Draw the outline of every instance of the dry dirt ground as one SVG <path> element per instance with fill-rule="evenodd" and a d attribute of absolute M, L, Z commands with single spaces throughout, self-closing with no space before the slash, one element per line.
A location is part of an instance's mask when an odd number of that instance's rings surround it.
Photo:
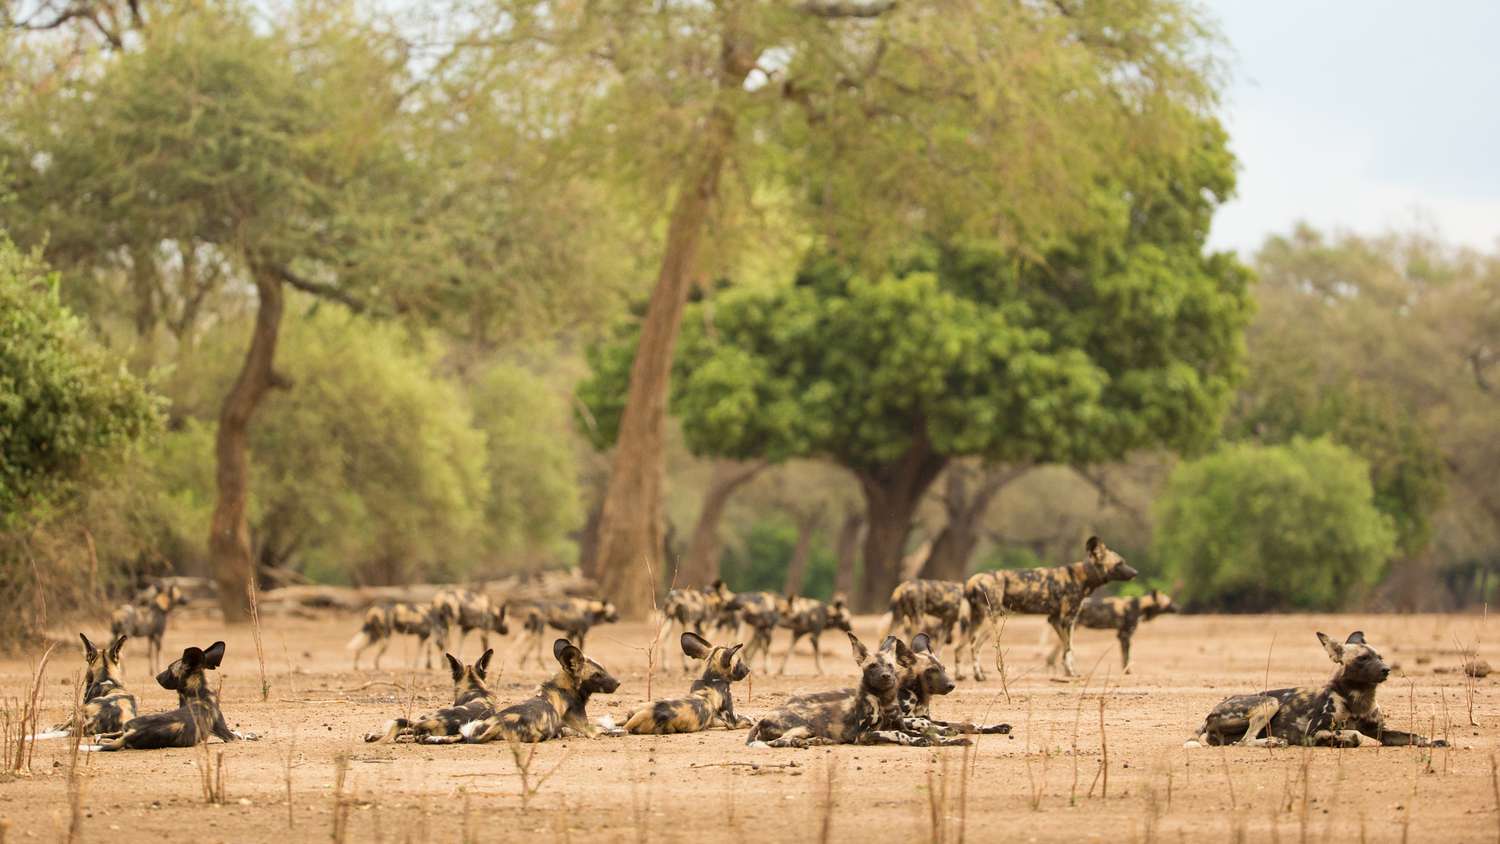
<path fill-rule="evenodd" d="M 1500 830 L 1494 765 L 1500 704 L 1494 676 L 1467 688 L 1456 668 L 1461 644 L 1500 666 L 1500 626 L 1476 616 L 1177 616 L 1144 624 L 1135 641 L 1136 670 L 1121 677 L 1114 638 L 1106 632 L 1081 632 L 1077 663 L 1092 681 L 1059 682 L 1046 674 L 1041 619 L 1013 619 L 1004 632 L 1008 681 L 966 682 L 934 709 L 938 717 L 1011 722 L 1013 736 L 985 736 L 972 751 L 882 747 L 755 751 L 744 746 L 745 733 L 560 740 L 538 745 L 528 773 L 534 793 L 523 802 L 519 768 L 506 745 L 458 746 L 366 745 L 360 735 L 410 707 L 423 712 L 449 701 L 447 672 L 404 669 L 409 645 L 392 646 L 384 671 L 352 673 L 344 645 L 358 625 L 353 616 L 266 619 L 263 635 L 269 695 L 264 701 L 251 629 L 222 630 L 210 617 L 178 616 L 166 635 L 167 654 L 226 638 L 222 705 L 232 726 L 263 735 L 257 743 L 209 744 L 205 749 L 83 754 L 77 766 L 83 840 L 148 841 L 430 840 L 727 841 L 1207 841 L 1496 840 Z M 1363 748 L 1347 750 L 1183 749 L 1183 742 L 1213 704 L 1227 694 L 1325 680 L 1331 667 L 1313 635 L 1319 629 L 1342 637 L 1357 628 L 1399 669 L 1382 689 L 1382 707 L 1399 728 L 1447 736 L 1454 749 Z M 0 840 L 64 840 L 70 824 L 69 741 L 38 742 L 29 774 L 0 778 Z M 623 680 L 617 695 L 596 698 L 590 715 L 623 716 L 647 695 L 647 624 L 597 628 L 586 651 Z M 736 708 L 753 717 L 792 693 L 850 685 L 856 673 L 841 635 L 825 637 L 826 677 L 816 677 L 804 642 L 786 677 L 755 676 L 736 687 Z M 75 634 L 61 630 L 44 685 L 44 723 L 63 720 L 81 663 Z M 127 683 L 141 699 L 142 712 L 165 710 L 173 698 L 150 681 L 142 644 L 127 646 Z M 536 667 L 516 671 L 511 638 L 500 644 L 503 669 L 492 685 L 504 700 L 523 699 L 544 676 Z M 0 661 L 0 697 L 13 700 L 26 688 L 34 657 Z M 651 678 L 654 695 L 681 694 L 687 685 L 674 650 Z M 225 805 L 207 804 L 201 774 L 205 760 L 222 770 Z M 855 631 L 872 641 L 876 619 L 859 618 Z"/>

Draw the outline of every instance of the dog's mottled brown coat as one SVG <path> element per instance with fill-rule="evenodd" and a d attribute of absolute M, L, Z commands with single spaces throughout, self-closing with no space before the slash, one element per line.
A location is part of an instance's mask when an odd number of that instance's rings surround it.
<path fill-rule="evenodd" d="M 553 653 L 562 668 L 550 680 L 540 686 L 533 697 L 465 725 L 460 731 L 468 742 L 483 743 L 497 740 L 533 743 L 560 737 L 567 732 L 594 739 L 601 729 L 588 721 L 586 706 L 592 694 L 611 694 L 618 688 L 619 682 L 597 662 L 586 657 L 582 651 L 566 639 L 557 639 L 553 644 Z"/>
<path fill-rule="evenodd" d="M 373 666 L 378 671 L 380 658 L 389 646 L 390 638 L 397 634 L 416 636 L 427 669 L 432 667 L 431 658 L 433 652 L 444 653 L 447 626 L 442 620 L 442 611 L 429 604 L 398 603 L 393 605 L 368 607 L 363 617 L 361 629 L 348 644 L 347 648 L 354 651 L 354 670 L 358 670 L 359 659 L 364 650 L 373 645 L 378 645 Z"/>
<path fill-rule="evenodd" d="M 528 655 L 533 655 L 538 666 L 543 666 L 542 645 L 546 628 L 550 626 L 563 633 L 569 642 L 581 649 L 591 628 L 602 623 L 618 622 L 618 613 L 612 602 L 574 597 L 549 602 L 517 604 L 512 616 L 521 620 L 525 637 L 521 645 L 521 656 L 518 667 L 526 665 Z"/>
<path fill-rule="evenodd" d="M 693 682 L 687 697 L 654 701 L 633 712 L 624 725 L 624 731 L 634 734 L 661 734 L 699 732 L 717 725 L 730 729 L 750 727 L 751 720 L 734 713 L 731 683 L 749 677 L 749 669 L 738 656 L 743 645 L 715 646 L 697 634 L 687 630 L 680 635 L 680 644 L 685 655 L 704 662 L 704 673 Z"/>
<path fill-rule="evenodd" d="M 1125 597 L 1094 597 L 1084 603 L 1078 621 L 1083 627 L 1091 629 L 1112 629 L 1116 631 L 1120 647 L 1123 672 L 1129 674 L 1131 669 L 1131 641 L 1136 630 L 1141 622 L 1149 621 L 1161 614 L 1178 612 L 1178 608 L 1166 594 L 1154 589 L 1148 595 Z"/>
<path fill-rule="evenodd" d="M 827 629 L 837 629 L 847 633 L 852 632 L 852 616 L 842 596 L 835 596 L 833 603 L 825 603 L 816 599 L 789 595 L 784 599 L 779 618 L 779 625 L 791 631 L 791 638 L 778 672 L 784 674 L 789 660 L 799 640 L 804 636 L 809 637 L 813 652 L 817 674 L 821 676 L 823 672 L 820 643 L 821 635 Z"/>
<path fill-rule="evenodd" d="M 162 639 L 167 626 L 168 617 L 174 608 L 187 603 L 186 597 L 176 584 L 165 585 L 154 583 L 141 592 L 133 603 L 122 605 L 113 612 L 111 618 L 111 635 L 146 639 L 148 654 L 148 663 L 152 672 L 157 670 L 162 644 Z"/>
<path fill-rule="evenodd" d="M 121 651 L 127 637 L 123 635 L 117 636 L 107 649 L 100 649 L 84 634 L 80 633 L 86 662 L 85 688 L 77 722 L 70 720 L 54 727 L 52 732 L 83 736 L 116 733 L 124 729 L 124 724 L 137 716 L 137 700 L 124 686 L 119 674 Z"/>
<path fill-rule="evenodd" d="M 206 649 L 188 647 L 181 656 L 156 676 L 160 687 L 177 692 L 179 705 L 177 709 L 155 714 L 136 717 L 128 721 L 119 733 L 98 736 L 97 750 L 111 751 L 125 749 L 155 749 L 171 747 L 191 747 L 215 735 L 226 742 L 254 736 L 242 736 L 230 730 L 225 721 L 216 696 L 208 687 L 205 671 L 216 669 L 221 663 L 225 648 L 224 642 L 218 641 Z"/>
<path fill-rule="evenodd" d="M 493 694 L 485 684 L 489 664 L 494 652 L 487 649 L 472 666 L 466 666 L 451 654 L 444 653 L 454 682 L 454 703 L 414 722 L 404 718 L 391 719 L 381 732 L 365 734 L 365 742 L 398 741 L 405 738 L 424 743 L 452 743 L 464 740 L 459 730 L 465 725 L 494 713 L 497 702 Z"/>

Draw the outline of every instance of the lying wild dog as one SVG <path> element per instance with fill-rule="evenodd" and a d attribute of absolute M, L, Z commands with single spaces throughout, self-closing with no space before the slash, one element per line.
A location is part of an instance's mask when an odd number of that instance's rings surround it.
<path fill-rule="evenodd" d="M 874 655 L 852 634 L 848 634 L 856 662 L 862 670 L 859 688 L 790 697 L 779 708 L 756 722 L 747 738 L 747 744 L 759 747 L 805 747 L 836 744 L 894 744 L 916 746 L 940 746 L 969 744 L 969 739 L 915 733 L 908 731 L 898 698 L 902 676 L 916 664 L 916 657 L 907 646 L 894 636 L 888 637 Z"/>
<path fill-rule="evenodd" d="M 487 595 L 461 589 L 450 589 L 439 592 L 434 599 L 434 604 L 447 627 L 458 626 L 459 634 L 454 651 L 462 656 L 463 643 L 469 633 L 475 630 L 480 631 L 481 647 L 489 651 L 489 635 L 493 633 L 504 636 L 509 630 L 506 620 L 506 605 L 494 603 Z"/>
<path fill-rule="evenodd" d="M 461 733 L 468 742 L 479 743 L 499 740 L 532 743 L 560 737 L 568 733 L 594 738 L 600 733 L 600 727 L 589 722 L 585 707 L 592 694 L 612 694 L 620 684 L 601 665 L 585 656 L 581 650 L 566 639 L 557 639 L 553 645 L 553 654 L 562 667 L 550 680 L 540 686 L 534 697 L 462 726 Z"/>
<path fill-rule="evenodd" d="M 721 580 L 716 580 L 713 585 L 702 589 L 674 588 L 668 592 L 662 613 L 665 622 L 659 642 L 665 642 L 674 629 L 679 633 L 690 631 L 700 636 L 704 634 L 706 626 L 718 620 L 722 603 L 727 599 L 727 592 Z M 690 670 L 688 658 L 684 653 L 683 666 L 685 671 Z"/>
<path fill-rule="evenodd" d="M 976 681 L 984 679 L 978 652 L 997 631 L 996 619 L 1003 613 L 1045 614 L 1059 641 L 1063 667 L 1067 676 L 1076 676 L 1073 660 L 1072 633 L 1084 600 L 1096 589 L 1108 582 L 1130 580 L 1138 573 L 1095 535 L 1087 540 L 1085 560 L 1066 566 L 1003 571 L 981 572 L 970 577 L 965 586 L 965 598 L 969 605 L 970 629 L 966 635 Z M 1056 650 L 1048 665 L 1055 664 Z"/>
<path fill-rule="evenodd" d="M 153 583 L 139 595 L 134 603 L 122 605 L 111 614 L 111 633 L 113 637 L 127 637 L 144 638 L 147 643 L 149 667 L 156 672 L 168 616 L 174 608 L 188 602 L 178 585 Z"/>
<path fill-rule="evenodd" d="M 215 735 L 225 742 L 256 738 L 253 734 L 238 734 L 228 728 L 215 695 L 209 688 L 204 671 L 219 668 L 226 645 L 219 640 L 206 649 L 191 647 L 184 650 L 182 656 L 157 675 L 156 681 L 163 688 L 177 692 L 179 707 L 171 711 L 132 718 L 118 732 L 97 736 L 97 745 L 89 749 L 108 751 L 124 749 L 155 749 L 173 747 L 191 747 Z"/>
<path fill-rule="evenodd" d="M 820 637 L 824 630 L 834 627 L 847 633 L 852 632 L 852 618 L 841 595 L 835 597 L 832 604 L 827 604 L 815 599 L 788 595 L 783 603 L 779 624 L 791 631 L 791 638 L 778 673 L 783 674 L 797 642 L 804 636 L 808 636 L 812 646 L 817 675 L 822 675 Z"/>
<path fill-rule="evenodd" d="M 744 660 L 751 665 L 757 655 L 763 658 L 763 673 L 769 673 L 769 652 L 772 634 L 780 619 L 785 607 L 784 599 L 775 593 L 761 591 L 736 593 L 725 606 L 737 616 L 740 622 L 752 629 L 751 637 L 744 650 Z"/>
<path fill-rule="evenodd" d="M 382 732 L 365 734 L 365 742 L 398 741 L 405 738 L 424 743 L 452 743 L 462 741 L 461 728 L 466 724 L 486 717 L 494 712 L 497 701 L 485 684 L 486 674 L 494 650 L 488 648 L 472 666 L 466 666 L 451 654 L 443 654 L 449 665 L 454 683 L 454 703 L 414 722 L 399 717 L 388 722 Z"/>
<path fill-rule="evenodd" d="M 528 654 L 534 655 L 539 668 L 545 665 L 542 655 L 542 643 L 546 627 L 550 626 L 564 633 L 568 641 L 581 649 L 590 628 L 601 623 L 613 623 L 618 621 L 618 613 L 611 602 L 580 598 L 568 598 L 557 601 L 520 605 L 516 614 L 521 618 L 526 637 L 522 644 L 519 667 L 525 665 Z"/>
<path fill-rule="evenodd" d="M 957 687 L 932 647 L 930 636 L 921 632 L 913 638 L 910 649 L 916 659 L 911 666 L 904 668 L 900 685 L 899 698 L 905 729 L 912 732 L 948 736 L 962 734 L 1009 734 L 1012 728 L 1010 724 L 977 725 L 972 723 L 936 720 L 929 715 L 932 696 L 949 694 Z"/>
<path fill-rule="evenodd" d="M 440 622 L 440 612 L 428 604 L 399 603 L 388 606 L 371 606 L 364 614 L 361 630 L 347 644 L 347 649 L 355 651 L 353 668 L 357 671 L 360 656 L 365 649 L 378 644 L 374 662 L 374 669 L 379 671 L 379 660 L 389 646 L 390 640 L 396 634 L 416 636 L 426 669 L 432 667 L 431 656 L 434 651 L 441 653 L 445 651 L 446 625 Z M 429 639 L 433 649 L 428 649 Z M 413 665 L 417 657 L 413 654 Z"/>
<path fill-rule="evenodd" d="M 882 619 L 879 630 L 882 637 L 899 628 L 903 637 L 908 638 L 919 632 L 926 632 L 930 638 L 944 645 L 954 645 L 957 631 L 968 619 L 968 604 L 964 597 L 964 584 L 960 582 L 929 579 L 916 579 L 901 582 L 892 592 L 888 613 Z M 958 639 L 954 654 L 958 680 L 963 678 L 962 639 Z"/>
<path fill-rule="evenodd" d="M 1316 633 L 1326 652 L 1337 667 L 1329 681 L 1321 687 L 1288 688 L 1230 697 L 1214 706 L 1188 746 L 1237 744 L 1263 746 L 1289 745 L 1355 747 L 1366 737 L 1385 746 L 1447 746 L 1444 741 L 1387 729 L 1375 699 L 1378 686 L 1387 679 L 1390 670 L 1375 649 L 1367 644 L 1362 632 L 1356 631 L 1342 644 L 1320 632 Z"/>
<path fill-rule="evenodd" d="M 1178 608 L 1167 595 L 1153 589 L 1149 595 L 1129 597 L 1094 597 L 1084 603 L 1078 621 L 1083 627 L 1091 629 L 1112 629 L 1117 631 L 1124 673 L 1130 673 L 1131 661 L 1131 640 L 1139 624 L 1144 621 L 1150 621 L 1160 614 L 1179 612 Z M 1055 656 L 1049 658 L 1049 664 L 1055 661 Z"/>
<path fill-rule="evenodd" d="M 74 735 L 87 736 L 119 732 L 124 728 L 124 724 L 136 716 L 137 702 L 135 697 L 126 690 L 119 677 L 120 653 L 126 639 L 124 635 L 116 637 L 107 649 L 101 650 L 80 632 L 86 663 L 86 674 L 82 705 L 76 716 L 77 720 L 71 719 L 55 726 L 48 732 L 40 734 L 34 738 L 55 738 Z"/>
<path fill-rule="evenodd" d="M 681 648 L 686 656 L 705 662 L 702 676 L 691 684 L 688 697 L 654 701 L 633 712 L 622 728 L 634 734 L 660 734 L 698 732 L 720 725 L 729 730 L 750 727 L 751 720 L 734 712 L 731 683 L 748 678 L 749 668 L 738 656 L 742 644 L 725 647 L 713 645 L 697 634 L 687 630 L 680 635 Z"/>

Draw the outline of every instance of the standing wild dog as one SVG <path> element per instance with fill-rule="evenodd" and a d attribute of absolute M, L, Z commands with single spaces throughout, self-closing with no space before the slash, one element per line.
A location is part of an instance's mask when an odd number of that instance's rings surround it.
<path fill-rule="evenodd" d="M 589 738 L 597 737 L 601 728 L 589 722 L 585 707 L 592 694 L 612 694 L 620 684 L 601 665 L 585 656 L 581 650 L 566 639 L 556 639 L 553 645 L 553 653 L 562 669 L 540 687 L 534 697 L 464 725 L 460 730 L 467 742 L 482 743 L 497 740 L 533 743 L 563 736 L 566 731 Z"/>
<path fill-rule="evenodd" d="M 459 634 L 454 651 L 462 657 L 463 643 L 470 631 L 479 630 L 482 649 L 489 650 L 489 634 L 494 633 L 504 637 L 509 629 L 506 623 L 506 605 L 497 605 L 486 595 L 462 589 L 450 589 L 439 592 L 433 603 L 448 628 L 458 626 Z"/>
<path fill-rule="evenodd" d="M 1386 746 L 1446 746 L 1446 742 L 1388 729 L 1375 701 L 1378 685 L 1386 680 L 1390 671 L 1374 648 L 1367 644 L 1362 632 L 1356 631 L 1342 644 L 1320 632 L 1316 633 L 1326 652 L 1337 667 L 1329 681 L 1321 687 L 1288 688 L 1230 697 L 1214 707 L 1187 746 L 1237 744 L 1263 746 L 1301 745 L 1351 747 L 1360 745 L 1362 736 Z"/>
<path fill-rule="evenodd" d="M 191 747 L 215 735 L 226 742 L 255 737 L 235 733 L 228 728 L 215 695 L 210 691 L 204 671 L 219 668 L 226 645 L 220 640 L 206 649 L 191 647 L 184 650 L 182 656 L 157 675 L 156 680 L 162 688 L 178 692 L 178 709 L 161 713 L 136 717 L 125 723 L 121 731 L 99 736 L 95 749 L 109 751 L 124 749 L 155 749 L 171 747 Z"/>
<path fill-rule="evenodd" d="M 55 726 L 47 733 L 37 736 L 48 738 L 75 735 L 86 736 L 115 733 L 124 729 L 124 724 L 136 716 L 137 704 L 136 698 L 126 690 L 119 677 L 120 653 L 126 639 L 124 635 L 116 637 L 107 649 L 101 650 L 80 632 L 86 663 L 86 674 L 82 705 L 77 715 L 78 721 L 71 719 Z"/>
<path fill-rule="evenodd" d="M 178 586 L 154 583 L 139 595 L 134 603 L 122 605 L 113 612 L 111 618 L 111 633 L 113 637 L 128 637 L 143 638 L 147 641 L 148 661 L 151 670 L 156 672 L 168 616 L 174 608 L 187 603 L 187 599 Z"/>
<path fill-rule="evenodd" d="M 545 666 L 542 655 L 542 642 L 547 625 L 563 632 L 569 642 L 581 649 L 590 628 L 601 623 L 613 623 L 618 621 L 618 614 L 612 602 L 580 598 L 567 598 L 561 600 L 535 604 L 521 604 L 516 613 L 521 619 L 526 638 L 522 643 L 519 667 L 525 665 L 528 654 L 533 654 L 539 667 Z"/>
<path fill-rule="evenodd" d="M 819 745 L 844 744 L 894 744 L 920 746 L 969 744 L 969 739 L 916 734 L 906 730 L 899 700 L 901 677 L 916 664 L 916 657 L 907 646 L 894 636 L 888 637 L 874 655 L 853 635 L 848 634 L 856 662 L 862 670 L 859 688 L 790 697 L 778 709 L 760 719 L 751 729 L 746 744 L 759 746 L 804 748 Z"/>
<path fill-rule="evenodd" d="M 785 602 L 781 596 L 770 592 L 737 592 L 725 606 L 734 613 L 742 624 L 751 628 L 752 634 L 744 650 L 744 658 L 748 664 L 752 664 L 757 655 L 763 658 L 763 673 L 769 673 L 769 652 L 772 635 L 785 609 Z"/>
<path fill-rule="evenodd" d="M 948 736 L 963 734 L 1009 734 L 1012 728 L 1009 724 L 978 725 L 967 722 L 942 721 L 930 717 L 931 697 L 950 694 L 956 687 L 933 648 L 928 633 L 919 633 L 913 638 L 910 649 L 915 658 L 913 664 L 903 669 L 899 692 L 899 700 L 905 729 L 912 732 Z"/>
<path fill-rule="evenodd" d="M 702 589 L 684 588 L 674 588 L 668 592 L 662 613 L 665 620 L 660 641 L 665 641 L 675 629 L 679 633 L 690 631 L 703 637 L 705 626 L 718 621 L 721 606 L 730 596 L 721 579 L 716 580 L 713 585 Z M 684 652 L 683 659 L 684 672 L 690 670 L 688 657 Z"/>
<path fill-rule="evenodd" d="M 881 620 L 880 633 L 882 637 L 899 628 L 903 637 L 909 638 L 919 632 L 926 632 L 930 638 L 944 645 L 955 645 L 957 631 L 969 620 L 968 604 L 964 596 L 964 583 L 931 579 L 916 579 L 901 582 L 892 592 L 888 614 Z M 954 655 L 958 679 L 963 679 L 962 639 L 957 639 Z"/>
<path fill-rule="evenodd" d="M 967 638 L 976 681 L 985 679 L 979 658 L 979 650 L 996 632 L 996 619 L 1003 613 L 1045 614 L 1061 643 L 1049 661 L 1049 667 L 1056 664 L 1055 657 L 1060 651 L 1066 676 L 1076 676 L 1073 660 L 1072 633 L 1084 601 L 1094 590 L 1108 582 L 1132 580 L 1137 573 L 1120 555 L 1107 548 L 1096 535 L 1087 539 L 1085 560 L 1066 566 L 986 572 L 973 575 L 965 585 L 965 597 L 969 605 L 970 627 Z"/>
<path fill-rule="evenodd" d="M 1084 603 L 1078 621 L 1083 627 L 1091 629 L 1116 629 L 1121 651 L 1123 673 L 1130 674 L 1131 660 L 1131 640 L 1139 624 L 1144 621 L 1149 621 L 1162 613 L 1178 613 L 1178 609 L 1168 596 L 1154 589 L 1149 595 L 1129 597 L 1094 597 Z M 1049 656 L 1049 664 L 1055 659 Z"/>
<path fill-rule="evenodd" d="M 465 666 L 451 654 L 443 654 L 449 665 L 454 683 L 454 704 L 414 722 L 404 718 L 396 718 L 388 722 L 382 732 L 365 734 L 365 742 L 398 741 L 405 737 L 424 743 L 452 743 L 462 741 L 461 728 L 466 724 L 486 717 L 494 712 L 497 701 L 485 684 L 486 674 L 494 650 L 488 648 L 472 666 Z"/>
<path fill-rule="evenodd" d="M 716 725 L 731 729 L 750 727 L 752 721 L 734 713 L 731 683 L 748 678 L 749 668 L 738 656 L 742 644 L 725 647 L 715 646 L 697 634 L 687 630 L 680 635 L 680 644 L 685 655 L 705 662 L 704 673 L 691 684 L 688 697 L 654 701 L 632 713 L 624 725 L 623 730 L 635 734 L 666 734 L 704 731 Z"/>
<path fill-rule="evenodd" d="M 416 636 L 426 669 L 432 667 L 431 658 L 433 650 L 441 654 L 445 649 L 446 625 L 441 623 L 439 611 L 429 604 L 398 603 L 393 605 L 368 607 L 364 615 L 361 630 L 347 643 L 347 648 L 354 651 L 354 669 L 358 671 L 358 661 L 364 649 L 378 644 L 374 662 L 374 669 L 379 671 L 379 660 L 389 646 L 390 640 L 396 634 Z M 430 639 L 432 650 L 427 648 Z M 413 654 L 413 665 L 417 657 Z"/>
<path fill-rule="evenodd" d="M 778 673 L 783 674 L 797 642 L 804 636 L 808 636 L 812 646 L 817 675 L 822 675 L 820 638 L 823 631 L 830 628 L 836 628 L 847 633 L 852 632 L 852 618 L 841 595 L 835 597 L 832 604 L 827 604 L 815 599 L 788 595 L 783 603 L 779 621 L 780 625 L 791 631 L 791 638 Z"/>

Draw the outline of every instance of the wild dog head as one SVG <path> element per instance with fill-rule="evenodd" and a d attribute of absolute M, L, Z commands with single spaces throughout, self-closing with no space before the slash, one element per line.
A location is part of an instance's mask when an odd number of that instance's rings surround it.
<path fill-rule="evenodd" d="M 739 681 L 745 679 L 750 673 L 748 666 L 738 657 L 743 645 L 739 643 L 727 647 L 714 645 L 695 633 L 688 631 L 681 634 L 680 641 L 684 653 L 689 657 L 705 661 L 705 669 L 701 679 L 704 683 L 712 680 Z"/>
<path fill-rule="evenodd" d="M 618 621 L 618 612 L 613 603 L 608 601 L 589 600 L 584 611 L 590 616 L 593 623 L 599 623 L 604 622 L 613 623 Z"/>
<path fill-rule="evenodd" d="M 1086 561 L 1097 567 L 1104 573 L 1106 581 L 1127 581 L 1136 577 L 1138 572 L 1132 567 L 1118 554 L 1110 549 L 1096 536 L 1091 536 L 1086 543 Z"/>
<path fill-rule="evenodd" d="M 152 583 L 141 592 L 137 599 L 138 603 L 143 606 L 152 607 L 163 613 L 168 613 L 176 607 L 187 604 L 188 600 L 180 587 L 175 584 L 165 584 L 159 581 Z"/>
<path fill-rule="evenodd" d="M 907 678 L 902 682 L 903 688 L 913 685 L 919 690 L 919 698 L 924 700 L 933 695 L 947 695 L 957 687 L 931 644 L 931 637 L 926 633 L 919 633 L 912 640 L 910 651 L 913 655 L 913 664 L 906 670 Z"/>
<path fill-rule="evenodd" d="M 1376 650 L 1367 644 L 1362 631 L 1355 631 L 1341 644 L 1334 639 L 1321 632 L 1316 634 L 1330 658 L 1338 667 L 1331 682 L 1335 685 L 1362 686 L 1373 687 L 1383 682 L 1389 677 L 1390 669 Z"/>
<path fill-rule="evenodd" d="M 1160 614 L 1181 612 L 1179 606 L 1175 604 L 1169 596 L 1154 588 L 1142 601 L 1142 607 L 1148 619 Z"/>
<path fill-rule="evenodd" d="M 461 704 L 477 696 L 486 696 L 490 693 L 485 685 L 488 669 L 494 650 L 489 648 L 476 661 L 472 666 L 466 666 L 451 654 L 445 653 L 444 656 L 448 664 L 455 686 L 455 705 Z"/>
<path fill-rule="evenodd" d="M 830 626 L 840 629 L 847 633 L 852 632 L 852 615 L 847 605 L 845 597 L 841 594 L 835 594 L 829 608 Z"/>
<path fill-rule="evenodd" d="M 204 671 L 218 669 L 224 654 L 226 644 L 222 641 L 217 641 L 207 648 L 189 647 L 184 650 L 182 656 L 173 662 L 157 675 L 156 681 L 162 688 L 178 692 L 179 696 L 198 697 L 208 693 Z"/>
<path fill-rule="evenodd" d="M 608 694 L 612 693 L 619 687 L 619 681 L 598 663 L 586 657 L 581 650 L 563 637 L 554 641 L 553 654 L 571 680 L 573 685 L 580 693 L 587 695 L 595 693 Z"/>
<path fill-rule="evenodd" d="M 895 691 L 904 673 L 915 665 L 915 656 L 906 645 L 894 636 L 888 636 L 882 643 L 878 651 L 873 653 L 851 633 L 849 637 L 856 663 L 862 670 L 862 688 L 877 695 L 884 695 Z"/>
<path fill-rule="evenodd" d="M 120 654 L 128 636 L 118 635 L 106 649 L 100 649 L 84 634 L 80 633 L 86 662 L 86 689 L 95 689 L 107 680 L 119 686 Z"/>
<path fill-rule="evenodd" d="M 510 631 L 506 620 L 507 612 L 507 608 L 505 604 L 501 604 L 498 606 L 491 606 L 488 612 L 488 628 L 499 635 L 507 635 Z"/>

